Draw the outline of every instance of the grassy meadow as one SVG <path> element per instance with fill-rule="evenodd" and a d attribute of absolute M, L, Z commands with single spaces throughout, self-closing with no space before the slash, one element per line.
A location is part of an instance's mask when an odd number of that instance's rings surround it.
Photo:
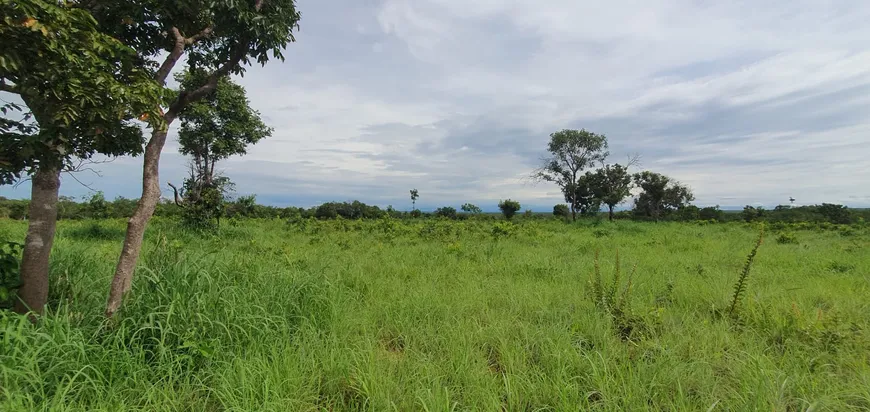
<path fill-rule="evenodd" d="M 768 227 L 748 277 L 746 289 L 733 314 L 729 311 L 734 287 L 759 234 L 759 227 L 741 223 L 717 224 L 614 222 L 584 222 L 570 225 L 551 220 L 483 221 L 390 221 L 245 220 L 225 222 L 217 235 L 202 236 L 177 228 L 174 221 L 157 218 L 150 227 L 131 296 L 117 319 L 106 321 L 101 315 L 123 236 L 124 220 L 61 221 L 52 257 L 51 313 L 34 325 L 9 312 L 0 315 L 0 411 L 55 410 L 242 411 L 369 410 L 373 411 L 754 410 L 781 411 L 815 410 L 870 411 L 870 233 L 865 227 L 783 231 Z M 0 240 L 23 240 L 27 222 L 1 220 Z M 599 255 L 601 286 L 594 280 L 596 251 Z M 621 268 L 615 280 L 617 253 Z"/>

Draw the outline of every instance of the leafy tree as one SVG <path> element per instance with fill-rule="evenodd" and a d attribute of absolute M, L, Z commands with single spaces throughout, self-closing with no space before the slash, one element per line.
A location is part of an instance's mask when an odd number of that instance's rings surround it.
<path fill-rule="evenodd" d="M 451 219 L 457 219 L 457 212 L 455 208 L 447 206 L 436 209 L 435 216 Z"/>
<path fill-rule="evenodd" d="M 850 224 L 852 221 L 852 216 L 848 208 L 844 205 L 824 203 L 816 208 L 817 212 L 823 216 L 827 220 L 833 223 L 840 224 Z"/>
<path fill-rule="evenodd" d="M 725 218 L 725 212 L 720 209 L 719 205 L 712 207 L 705 207 L 700 209 L 699 214 L 700 219 L 704 220 L 708 220 L 723 221 Z"/>
<path fill-rule="evenodd" d="M 608 145 L 606 136 L 593 133 L 584 129 L 578 130 L 565 129 L 551 134 L 548 149 L 550 156 L 544 160 L 544 165 L 533 174 L 535 179 L 556 183 L 562 191 L 571 209 L 572 219 L 576 219 L 577 206 L 582 203 L 575 197 L 580 191 L 580 180 L 582 176 L 582 171 L 598 162 L 603 162 L 609 154 L 607 150 Z"/>
<path fill-rule="evenodd" d="M 0 109 L 0 183 L 10 183 L 26 174 L 32 177 L 29 225 L 21 262 L 21 285 L 15 311 L 41 313 L 47 300 L 49 259 L 56 229 L 58 196 L 61 172 L 72 167 L 72 159 L 87 159 L 98 153 L 113 156 L 142 152 L 142 135 L 133 121 L 140 113 L 152 114 L 157 112 L 162 89 L 149 80 L 146 69 L 137 66 L 138 58 L 134 50 L 99 30 L 96 21 L 88 11 L 75 7 L 79 3 L 42 0 L 0 0 L 0 45 L 0 90 L 17 96 L 27 107 L 6 103 Z M 152 126 L 159 127 L 160 121 L 152 121 Z"/>
<path fill-rule="evenodd" d="M 478 214 L 482 213 L 482 209 L 479 207 L 473 204 L 469 203 L 466 203 L 461 206 L 461 210 L 467 213 Z"/>
<path fill-rule="evenodd" d="M 742 215 L 743 219 L 747 222 L 751 222 L 763 219 L 766 214 L 764 208 L 760 206 L 756 208 L 750 205 L 746 205 L 743 210 Z"/>
<path fill-rule="evenodd" d="M 695 221 L 699 220 L 701 215 L 700 213 L 701 209 L 694 205 L 685 205 L 677 209 L 677 219 L 683 221 Z"/>
<path fill-rule="evenodd" d="M 88 199 L 85 205 L 84 211 L 87 216 L 94 219 L 103 219 L 109 217 L 109 206 L 102 191 L 98 191 Z"/>
<path fill-rule="evenodd" d="M 412 211 L 417 209 L 415 205 L 416 201 L 419 197 L 419 194 L 417 189 L 411 189 L 410 191 L 410 195 L 412 202 Z"/>
<path fill-rule="evenodd" d="M 570 212 L 569 207 L 565 204 L 558 204 L 553 207 L 553 215 L 567 220 L 568 216 L 569 218 Z"/>
<path fill-rule="evenodd" d="M 614 215 L 614 208 L 625 201 L 625 199 L 629 197 L 632 186 L 632 177 L 627 167 L 619 164 L 606 165 L 596 171 L 592 177 L 593 182 L 592 189 L 595 197 L 602 203 L 608 206 L 608 217 L 612 222 Z"/>
<path fill-rule="evenodd" d="M 184 181 L 185 199 L 179 205 L 185 207 L 182 216 L 184 224 L 203 230 L 213 230 L 218 228 L 225 209 L 225 200 L 233 185 L 226 176 L 217 176 L 215 169 L 217 163 L 232 156 L 246 154 L 247 147 L 271 135 L 272 130 L 263 123 L 258 112 L 250 108 L 244 88 L 225 77 L 218 79 L 217 87 L 201 100 L 190 104 L 180 115 L 182 122 L 179 134 L 180 153 L 190 157 L 190 176 Z M 200 69 L 177 76 L 183 90 L 204 82 L 205 75 Z M 175 197 L 179 201 L 179 195 L 176 190 Z"/>
<path fill-rule="evenodd" d="M 507 199 L 499 202 L 498 206 L 505 218 L 509 220 L 522 208 L 519 202 L 511 200 L 512 199 Z"/>
<path fill-rule="evenodd" d="M 566 194 L 566 201 L 569 202 L 573 201 L 572 208 L 572 218 L 576 220 L 576 212 L 579 212 L 581 216 L 587 217 L 596 215 L 600 211 L 601 201 L 596 194 L 596 187 L 597 183 L 594 175 L 590 173 L 586 173 L 578 178 L 576 184 L 569 186 L 569 188 L 574 187 L 570 196 Z"/>
<path fill-rule="evenodd" d="M 119 2 L 115 0 L 91 0 L 80 4 L 96 16 L 102 28 L 139 52 L 139 67 L 150 70 L 152 83 L 162 87 L 179 61 L 186 61 L 187 71 L 195 72 L 202 82 L 191 87 L 185 86 L 165 103 L 166 111 L 158 107 L 162 124 L 153 128 L 143 155 L 143 190 L 137 209 L 129 220 L 125 239 L 112 282 L 105 314 L 110 317 L 120 308 L 123 296 L 131 289 L 133 272 L 140 254 L 145 229 L 160 199 L 159 162 L 170 125 L 193 103 L 210 95 L 218 86 L 221 79 L 230 75 L 243 73 L 246 65 L 256 62 L 264 65 L 272 58 L 283 59 L 283 49 L 294 40 L 293 32 L 298 26 L 300 15 L 293 0 L 194 0 L 184 1 L 140 0 L 133 2 Z"/>
<path fill-rule="evenodd" d="M 687 205 L 695 198 L 688 187 L 672 181 L 669 177 L 649 171 L 645 171 L 634 175 L 635 184 L 643 191 L 638 196 L 635 202 L 635 213 L 644 216 L 652 218 L 657 221 L 670 212 Z"/>

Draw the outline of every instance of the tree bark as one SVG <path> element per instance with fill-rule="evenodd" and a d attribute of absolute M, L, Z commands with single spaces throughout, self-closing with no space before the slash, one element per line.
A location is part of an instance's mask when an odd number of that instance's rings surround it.
<path fill-rule="evenodd" d="M 614 215 L 613 206 L 609 205 L 608 204 L 609 210 L 609 221 L 613 221 Z"/>
<path fill-rule="evenodd" d="M 31 201 L 29 207 L 29 222 L 20 269 L 20 274 L 22 285 L 18 291 L 18 298 L 15 303 L 15 311 L 24 314 L 30 312 L 37 314 L 42 314 L 48 298 L 49 286 L 49 263 L 50 255 L 56 230 L 58 196 L 60 185 L 60 169 L 55 166 L 45 166 L 38 169 L 32 180 Z"/>
<path fill-rule="evenodd" d="M 133 216 L 129 219 L 123 247 L 112 282 L 106 308 L 105 315 L 109 317 L 113 316 L 121 306 L 124 295 L 131 289 L 133 273 L 140 254 L 145 231 L 148 222 L 152 216 L 160 197 L 159 176 L 159 164 L 161 153 L 167 137 L 169 124 L 173 119 L 169 117 L 165 128 L 154 131 L 144 153 L 143 172 L 143 192 Z"/>

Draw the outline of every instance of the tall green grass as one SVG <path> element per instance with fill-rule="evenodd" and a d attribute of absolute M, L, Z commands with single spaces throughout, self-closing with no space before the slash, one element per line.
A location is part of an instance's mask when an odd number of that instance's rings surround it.
<path fill-rule="evenodd" d="M 746 252 L 757 239 L 757 229 L 742 225 L 651 224 L 624 222 L 568 225 L 551 221 L 488 222 L 406 221 L 233 221 L 213 236 L 203 237 L 177 229 L 173 222 L 157 219 L 150 229 L 132 293 L 119 317 L 109 322 L 100 316 L 123 234 L 123 221 L 61 222 L 53 256 L 50 312 L 35 325 L 9 312 L 0 315 L 0 410 L 177 410 L 181 411 L 248 410 L 709 410 L 868 410 L 870 403 L 870 237 L 865 229 L 802 233 L 799 244 L 766 243 L 753 262 L 752 279 L 741 294 L 739 322 L 723 314 L 732 302 L 734 280 L 742 273 Z M 610 307 L 589 299 L 596 250 L 601 273 L 614 273 L 618 248 L 623 277 L 601 280 Z M 25 223 L 0 220 L 0 240 L 23 238 Z M 622 334 L 613 310 L 643 333 Z"/>

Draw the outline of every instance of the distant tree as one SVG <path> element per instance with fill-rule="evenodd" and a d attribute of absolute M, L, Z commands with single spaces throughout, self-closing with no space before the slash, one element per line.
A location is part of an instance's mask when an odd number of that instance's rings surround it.
<path fill-rule="evenodd" d="M 89 198 L 85 204 L 84 213 L 85 211 L 86 216 L 95 219 L 103 219 L 109 217 L 109 206 L 102 191 L 98 191 Z"/>
<path fill-rule="evenodd" d="M 661 174 L 648 171 L 645 171 L 634 175 L 635 184 L 642 190 L 635 201 L 635 213 L 644 216 L 652 218 L 657 221 L 663 217 L 664 215 L 687 205 L 695 198 L 688 187 L 673 181 L 668 177 Z"/>
<path fill-rule="evenodd" d="M 718 205 L 712 207 L 705 207 L 701 209 L 699 213 L 700 219 L 705 220 L 710 220 L 723 221 L 725 218 L 724 210 L 723 212 Z"/>
<path fill-rule="evenodd" d="M 817 212 L 830 222 L 840 224 L 848 224 L 852 222 L 852 216 L 848 208 L 844 205 L 824 203 L 816 208 Z"/>
<path fill-rule="evenodd" d="M 594 172 L 592 188 L 595 196 L 603 204 L 608 206 L 608 217 L 612 222 L 614 215 L 614 208 L 625 201 L 630 195 L 632 187 L 632 176 L 628 171 L 628 167 L 618 164 L 606 165 Z"/>
<path fill-rule="evenodd" d="M 457 212 L 455 208 L 448 206 L 447 206 L 436 209 L 435 214 L 436 216 L 451 219 L 457 219 Z"/>
<path fill-rule="evenodd" d="M 676 214 L 677 218 L 682 221 L 695 221 L 701 219 L 701 210 L 699 207 L 690 204 L 681 207 L 677 209 Z"/>
<path fill-rule="evenodd" d="M 567 220 L 570 215 L 570 211 L 568 205 L 564 204 L 558 204 L 553 207 L 553 215 Z"/>
<path fill-rule="evenodd" d="M 588 172 L 578 178 L 576 183 L 568 187 L 574 187 L 570 196 L 566 194 L 566 202 L 573 202 L 572 207 L 572 218 L 576 219 L 576 213 L 579 212 L 581 216 L 587 217 L 594 216 L 599 213 L 601 206 L 601 200 L 596 194 L 596 188 L 597 182 L 594 174 Z"/>
<path fill-rule="evenodd" d="M 512 199 L 507 199 L 499 202 L 498 206 L 505 218 L 509 220 L 522 208 L 519 202 L 511 200 Z"/>
<path fill-rule="evenodd" d="M 593 133 L 584 129 L 578 130 L 565 129 L 551 134 L 548 146 L 549 157 L 544 159 L 544 165 L 534 172 L 532 177 L 539 180 L 556 183 L 562 191 L 571 209 L 572 219 L 576 219 L 577 205 L 582 204 L 576 197 L 583 170 L 599 162 L 604 161 L 609 154 L 607 150 L 608 145 L 606 136 Z"/>
<path fill-rule="evenodd" d="M 417 189 L 411 189 L 410 191 L 410 195 L 412 202 L 412 211 L 417 209 L 415 208 L 416 201 L 419 197 L 419 194 Z"/>
<path fill-rule="evenodd" d="M 764 207 L 754 207 L 750 205 L 746 205 L 743 210 L 742 214 L 742 218 L 747 222 L 751 222 L 761 220 L 765 217 L 766 213 Z"/>
<path fill-rule="evenodd" d="M 184 197 L 182 201 L 175 186 L 170 184 L 175 192 L 177 203 L 185 208 L 181 218 L 187 225 L 201 229 L 216 229 L 225 211 L 226 197 L 234 186 L 228 177 L 217 175 L 215 167 L 218 162 L 233 156 L 246 154 L 248 147 L 271 135 L 272 129 L 264 124 L 259 113 L 251 108 L 244 89 L 225 76 L 217 80 L 217 87 L 201 99 L 190 104 L 180 115 L 181 123 L 179 134 L 180 153 L 190 157 L 190 175 L 184 182 Z M 206 81 L 207 74 L 203 71 L 193 70 L 177 76 L 182 89 L 191 88 Z"/>
<path fill-rule="evenodd" d="M 461 210 L 467 213 L 478 214 L 482 213 L 482 209 L 479 207 L 473 204 L 469 203 L 466 203 L 461 206 Z"/>

